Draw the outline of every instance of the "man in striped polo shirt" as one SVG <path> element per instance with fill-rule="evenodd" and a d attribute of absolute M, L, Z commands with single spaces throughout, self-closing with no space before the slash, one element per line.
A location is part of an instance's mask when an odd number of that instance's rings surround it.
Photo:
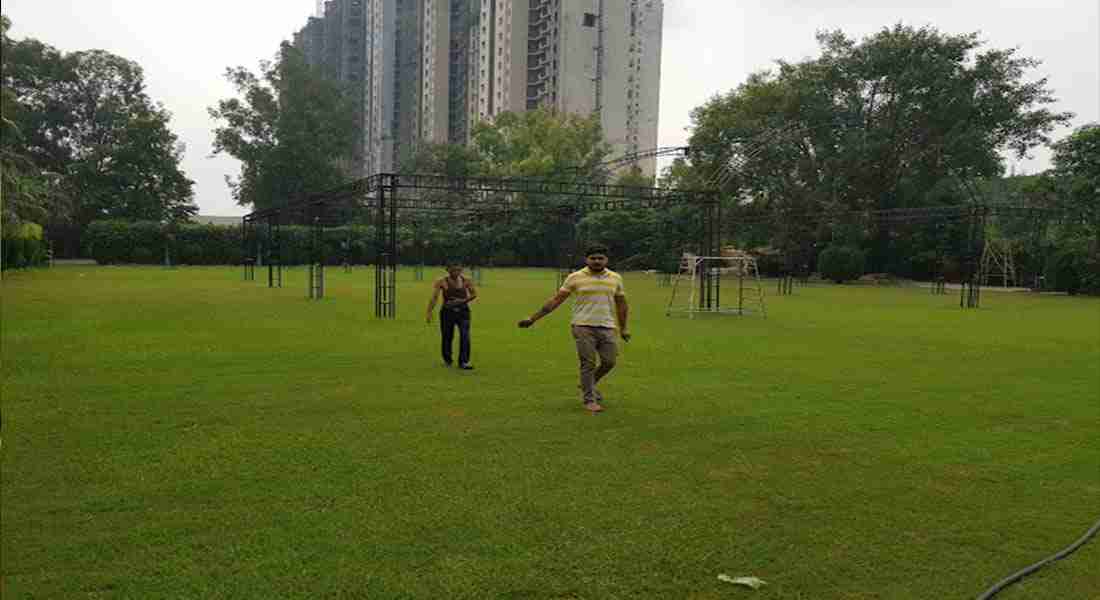
<path fill-rule="evenodd" d="M 616 330 L 625 342 L 631 340 L 627 325 L 629 312 L 621 275 L 606 268 L 608 260 L 606 245 L 592 244 L 586 250 L 586 268 L 569 275 L 557 293 L 538 311 L 529 318 L 519 322 L 520 328 L 529 328 L 538 320 L 554 311 L 571 295 L 575 296 L 571 325 L 580 365 L 580 385 L 585 408 L 594 413 L 604 411 L 600 403 L 602 396 L 595 386 L 615 367 L 617 355 Z"/>

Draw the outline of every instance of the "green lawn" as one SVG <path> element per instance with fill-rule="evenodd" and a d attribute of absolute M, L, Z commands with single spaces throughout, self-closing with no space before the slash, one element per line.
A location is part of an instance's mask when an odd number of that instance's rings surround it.
<path fill-rule="evenodd" d="M 998 580 L 1071 544 L 1100 516 L 1100 300 L 987 291 L 981 310 L 959 310 L 957 295 L 935 297 L 922 289 L 814 285 L 768 301 L 768 318 L 666 318 L 667 291 L 639 272 L 626 274 L 635 337 L 603 390 L 609 411 L 592 417 L 580 408 L 566 307 L 527 331 L 514 326 L 553 293 L 552 271 L 489 270 L 474 311 L 474 372 L 445 369 L 438 358 L 438 331 L 422 322 L 430 286 L 401 271 L 398 320 L 375 320 L 372 270 L 330 270 L 326 300 L 308 301 L 304 269 L 289 271 L 282 290 L 243 280 L 236 268 L 63 267 L 5 275 L 2 284 L 2 597 L 9 598 L 125 598 L 898 599 L 972 599 Z M 1100 598 L 1100 539 L 1003 593 L 997 600 Z M 718 574 L 759 576 L 770 584 L 757 592 L 717 581 Z"/>

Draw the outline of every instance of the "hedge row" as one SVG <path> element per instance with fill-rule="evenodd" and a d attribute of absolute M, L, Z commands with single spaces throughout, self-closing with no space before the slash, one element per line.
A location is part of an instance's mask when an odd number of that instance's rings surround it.
<path fill-rule="evenodd" d="M 269 260 L 276 247 L 264 227 L 250 233 L 247 253 L 242 242 L 241 227 L 195 224 L 185 225 L 169 230 L 155 222 L 95 221 L 88 226 L 82 238 L 86 254 L 101 264 L 184 264 L 198 265 L 241 264 L 244 257 L 253 257 L 258 247 L 262 262 Z M 442 235 L 436 240 L 428 239 L 426 243 L 416 244 L 411 231 L 398 231 L 400 261 L 405 264 L 419 263 L 440 264 L 451 258 L 501 266 L 521 266 L 516 254 L 508 250 L 498 250 L 493 254 L 484 254 L 477 249 L 460 247 L 452 236 Z M 355 264 L 371 264 L 377 259 L 375 234 L 373 226 L 344 226 L 324 229 L 323 239 L 323 256 L 326 264 L 337 265 L 347 261 Z M 310 263 L 313 229 L 303 226 L 284 226 L 280 228 L 278 249 L 281 263 L 288 265 Z"/>
<path fill-rule="evenodd" d="M 2 269 L 23 268 L 44 265 L 47 259 L 47 243 L 43 236 L 43 230 L 40 225 L 33 223 L 26 223 L 5 228 L 3 232 L 2 251 Z"/>
<path fill-rule="evenodd" d="M 167 258 L 174 264 L 208 265 L 213 264 L 240 264 L 243 253 L 240 228 L 210 225 L 193 224 L 180 226 L 171 231 L 166 230 L 161 224 L 154 222 L 97 221 L 92 223 L 85 229 L 82 239 L 86 254 L 101 264 L 133 263 L 138 264 L 164 264 Z"/>

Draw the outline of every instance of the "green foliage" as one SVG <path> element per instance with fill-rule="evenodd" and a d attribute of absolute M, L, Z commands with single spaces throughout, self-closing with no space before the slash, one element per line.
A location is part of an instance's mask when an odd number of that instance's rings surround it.
<path fill-rule="evenodd" d="M 675 165 L 671 175 L 687 183 L 724 182 L 728 195 L 741 200 L 737 211 L 774 217 L 780 226 L 767 229 L 767 243 L 789 255 L 811 256 L 813 242 L 858 238 L 875 271 L 903 268 L 905 256 L 931 250 L 938 240 L 926 239 L 924 247 L 898 242 L 908 238 L 890 223 L 873 223 L 855 236 L 807 227 L 800 215 L 832 211 L 877 210 L 962 203 L 967 199 L 955 178 L 995 178 L 1002 173 L 1002 151 L 1019 156 L 1047 140 L 1054 127 L 1067 122 L 1071 115 L 1046 108 L 1055 101 L 1045 79 L 1032 75 L 1038 61 L 1018 56 L 1016 50 L 986 49 L 977 34 L 950 35 L 929 26 L 920 28 L 896 25 L 857 42 L 838 31 L 819 34 L 820 56 L 797 63 L 780 62 L 776 71 L 756 73 L 737 89 L 715 98 L 693 111 L 692 160 Z M 758 231 L 749 230 L 740 233 L 759 242 Z"/>
<path fill-rule="evenodd" d="M 157 222 L 145 221 L 133 222 L 114 220 L 92 222 L 87 228 L 83 239 L 88 254 L 100 264 L 163 264 L 166 251 L 173 264 L 239 264 L 242 255 L 240 228 L 200 224 L 190 224 L 168 228 Z"/>
<path fill-rule="evenodd" d="M 490 122 L 482 121 L 473 129 L 472 144 L 482 163 L 482 174 L 493 177 L 528 177 L 571 180 L 578 178 L 590 181 L 599 178 L 597 166 L 606 159 L 612 148 L 604 139 L 599 119 L 595 116 L 583 116 L 540 108 L 520 113 L 501 113 Z"/>
<path fill-rule="evenodd" d="M 818 268 L 822 278 L 841 283 L 851 280 L 857 279 L 865 273 L 866 255 L 861 249 L 850 246 L 840 245 L 830 245 L 821 252 L 818 258 Z"/>
<path fill-rule="evenodd" d="M 43 265 L 46 260 L 47 242 L 43 237 L 43 229 L 39 224 L 26 222 L 18 223 L 5 222 L 3 230 L 2 251 L 2 269 L 35 267 Z"/>
<path fill-rule="evenodd" d="M 65 54 L 35 39 L 9 40 L 5 21 L 3 41 L 4 132 L 2 150 L 6 193 L 9 185 L 20 212 L 46 213 L 48 222 L 74 221 L 81 226 L 97 219 L 183 221 L 197 211 L 192 192 L 193 184 L 178 167 L 185 149 L 169 128 L 170 114 L 146 95 L 143 70 L 134 62 L 102 50 L 81 51 Z"/>
<path fill-rule="evenodd" d="M 84 239 L 88 255 L 101 264 L 163 264 L 166 250 L 173 264 L 202 265 L 239 264 L 244 256 L 240 227 L 203 224 L 190 224 L 167 228 L 156 222 L 131 222 L 115 220 L 94 222 L 88 226 Z M 341 264 L 346 260 L 354 264 L 366 264 L 374 261 L 374 228 L 367 226 L 345 226 L 325 229 L 324 254 L 327 265 Z M 304 226 L 285 226 L 280 229 L 281 263 L 285 265 L 302 265 L 310 262 L 312 229 Z M 432 250 L 426 256 L 428 262 L 440 262 L 446 257 L 444 244 L 429 244 Z M 419 256 L 409 243 L 402 251 L 402 262 L 409 265 L 419 261 Z M 265 263 L 270 260 L 268 253 L 274 251 L 274 245 L 261 233 L 260 245 Z M 249 248 L 250 255 L 256 248 Z"/>
<path fill-rule="evenodd" d="M 1068 238 L 1083 238 L 1087 240 L 1094 255 L 1100 256 L 1100 124 L 1091 124 L 1079 129 L 1054 145 L 1054 170 L 1049 175 L 1052 180 L 1051 186 L 1056 190 L 1058 200 L 1067 211 L 1064 227 L 1064 236 Z"/>
<path fill-rule="evenodd" d="M 605 160 L 611 149 L 604 139 L 598 118 L 562 113 L 543 108 L 518 114 L 503 113 L 474 127 L 471 146 L 426 145 L 403 161 L 401 171 L 464 177 L 479 176 L 508 178 L 527 177 L 564 181 L 602 181 L 604 175 L 596 166 Z M 421 224 L 432 247 L 443 256 L 455 256 L 466 262 L 484 264 L 489 260 L 534 266 L 557 266 L 563 251 L 562 240 L 572 239 L 574 198 L 538 197 L 523 201 L 544 210 L 516 211 L 506 216 L 487 210 L 473 210 L 423 219 Z M 440 197 L 450 193 L 436 192 Z M 501 196 L 499 205 L 507 200 Z"/>
<path fill-rule="evenodd" d="M 215 130 L 214 154 L 225 153 L 242 162 L 240 176 L 227 181 L 238 204 L 260 210 L 292 201 L 305 194 L 332 189 L 355 174 L 345 167 L 348 163 L 357 164 L 361 158 L 356 145 L 360 130 L 355 115 L 354 93 L 309 66 L 300 50 L 284 41 L 274 63 L 262 61 L 258 75 L 242 67 L 226 69 L 225 76 L 241 96 L 223 100 L 207 111 L 220 124 Z"/>
<path fill-rule="evenodd" d="M 1091 250 L 1089 240 L 1079 237 L 1067 237 L 1062 239 L 1060 244 L 1048 257 L 1045 270 L 1046 276 L 1045 287 L 1050 290 L 1065 292 L 1072 295 L 1080 293 L 1100 295 L 1100 260 L 1095 252 Z"/>
<path fill-rule="evenodd" d="M 3 194 L 1 219 L 4 224 L 18 223 L 23 221 L 46 222 L 51 213 L 51 198 L 48 181 L 40 172 L 26 147 L 27 140 L 20 126 L 25 111 L 12 84 L 16 64 L 13 59 L 21 50 L 8 36 L 11 21 L 5 16 L 0 15 L 0 66 L 2 86 L 0 86 L 0 188 Z"/>

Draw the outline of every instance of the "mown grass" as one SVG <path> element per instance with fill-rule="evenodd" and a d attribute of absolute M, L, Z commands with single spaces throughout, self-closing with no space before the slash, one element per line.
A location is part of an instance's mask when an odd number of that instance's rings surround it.
<path fill-rule="evenodd" d="M 668 292 L 643 274 L 626 273 L 635 338 L 604 387 L 608 413 L 590 417 L 579 406 L 566 308 L 525 332 L 514 327 L 553 291 L 553 273 L 534 270 L 489 270 L 474 310 L 474 372 L 444 369 L 438 361 L 438 331 L 422 322 L 429 286 L 401 271 L 399 319 L 375 320 L 371 270 L 330 270 L 326 300 L 309 302 L 303 269 L 288 272 L 283 290 L 242 280 L 238 269 L 67 267 L 5 275 L 2 285 L 2 591 L 5 598 L 630 598 L 885 599 L 972 598 L 1001 578 L 1068 545 L 1100 516 L 1100 302 L 1094 299 L 986 292 L 981 310 L 959 310 L 956 296 L 936 297 L 920 289 L 813 286 L 768 301 L 769 318 L 671 319 L 663 315 Z M 1003 593 L 999 598 L 1096 598 L 1100 587 L 1100 543 L 1096 542 Z M 717 581 L 718 573 L 761 576 L 770 585 L 755 592 Z"/>

